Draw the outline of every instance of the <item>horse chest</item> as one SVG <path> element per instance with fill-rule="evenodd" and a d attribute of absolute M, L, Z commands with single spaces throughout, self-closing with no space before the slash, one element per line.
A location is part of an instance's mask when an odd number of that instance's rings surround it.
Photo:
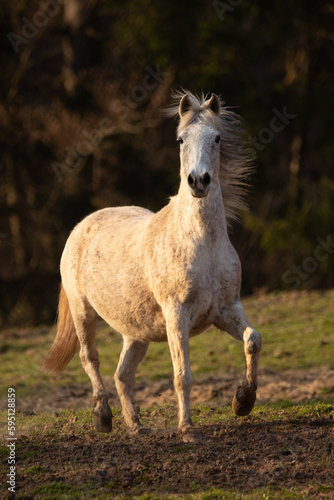
<path fill-rule="evenodd" d="M 198 252 L 198 258 L 189 263 L 183 278 L 177 285 L 174 291 L 179 292 L 174 295 L 188 312 L 190 319 L 190 336 L 196 335 L 213 323 L 219 311 L 224 305 L 234 301 L 239 295 L 241 279 L 241 268 L 239 259 L 236 252 L 230 243 L 229 243 L 215 252 Z"/>
<path fill-rule="evenodd" d="M 192 271 L 196 276 L 197 285 L 199 290 L 211 293 L 213 297 L 218 297 L 222 299 L 225 294 L 229 295 L 229 290 L 234 288 L 240 285 L 241 267 L 239 258 L 233 246 L 228 240 L 210 250 L 205 251 L 193 262 Z"/>
<path fill-rule="evenodd" d="M 239 289 L 240 287 L 237 279 L 235 279 L 231 282 L 227 282 L 225 278 L 219 274 L 211 277 L 211 279 L 207 279 L 200 283 L 197 288 L 192 290 L 189 294 L 188 299 L 185 304 L 186 308 L 188 306 L 190 310 L 190 329 L 191 335 L 198 333 L 213 323 L 220 309 L 229 303 L 234 301 L 239 294 Z"/>

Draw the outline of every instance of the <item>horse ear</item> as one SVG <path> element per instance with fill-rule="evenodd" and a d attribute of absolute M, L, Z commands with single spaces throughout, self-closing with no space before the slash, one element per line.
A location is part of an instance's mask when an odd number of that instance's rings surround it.
<path fill-rule="evenodd" d="M 218 117 L 220 115 L 221 109 L 220 101 L 217 95 L 213 93 L 209 101 L 208 105 L 208 109 L 209 109 L 215 113 Z"/>
<path fill-rule="evenodd" d="M 179 114 L 181 118 L 185 113 L 189 111 L 191 107 L 191 102 L 188 94 L 185 94 L 182 98 L 180 102 L 179 109 Z"/>

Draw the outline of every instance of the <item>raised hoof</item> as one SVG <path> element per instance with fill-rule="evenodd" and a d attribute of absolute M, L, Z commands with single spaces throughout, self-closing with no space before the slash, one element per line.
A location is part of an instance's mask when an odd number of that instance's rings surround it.
<path fill-rule="evenodd" d="M 240 386 L 237 390 L 235 395 L 233 399 L 232 406 L 234 413 L 238 416 L 247 416 L 251 411 L 253 407 L 256 400 L 256 391 L 249 389 L 245 389 Z"/>
<path fill-rule="evenodd" d="M 111 431 L 112 429 L 112 414 L 110 409 L 108 405 L 107 409 L 108 407 L 107 413 L 103 415 L 93 412 L 92 422 L 95 428 L 100 432 L 107 433 Z"/>
<path fill-rule="evenodd" d="M 204 440 L 204 436 L 198 429 L 190 428 L 182 432 L 182 441 L 186 443 L 198 443 Z"/>

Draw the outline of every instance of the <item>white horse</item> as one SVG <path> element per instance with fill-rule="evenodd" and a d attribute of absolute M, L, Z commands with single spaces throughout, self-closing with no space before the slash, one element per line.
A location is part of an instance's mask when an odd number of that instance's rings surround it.
<path fill-rule="evenodd" d="M 93 424 L 100 432 L 109 432 L 112 427 L 112 416 L 105 387 L 99 371 L 99 358 L 95 343 L 95 330 L 97 314 L 123 335 L 124 343 L 115 377 L 115 381 L 126 425 L 132 433 L 148 433 L 149 429 L 141 426 L 133 398 L 136 369 L 145 356 L 150 341 L 168 341 L 174 370 L 174 385 L 178 401 L 179 429 L 185 441 L 197 440 L 198 433 L 193 426 L 190 411 L 190 393 L 192 382 L 189 357 L 189 338 L 204 331 L 212 324 L 243 342 L 246 361 L 246 375 L 233 400 L 233 410 L 238 415 L 249 415 L 256 398 L 258 361 L 263 337 L 250 325 L 240 301 L 241 267 L 238 256 L 229 239 L 226 220 L 236 216 L 236 210 L 243 206 L 243 194 L 251 159 L 242 139 L 243 130 L 239 119 L 234 113 L 226 109 L 214 93 L 209 100 L 200 99 L 189 93 L 179 93 L 177 105 L 168 112 L 170 116 L 179 114 L 178 140 L 180 144 L 181 180 L 178 194 L 170 199 L 169 204 L 155 214 L 146 209 L 132 206 L 103 209 L 91 214 L 76 226 L 68 239 L 61 260 L 62 287 L 60 295 L 57 336 L 44 361 L 44 368 L 49 371 L 60 372 L 73 356 L 79 344 L 82 365 L 91 380 L 94 399 Z"/>

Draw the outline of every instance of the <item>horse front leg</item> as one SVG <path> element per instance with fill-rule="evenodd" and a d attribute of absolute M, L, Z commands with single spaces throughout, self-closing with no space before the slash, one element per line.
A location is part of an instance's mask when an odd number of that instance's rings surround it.
<path fill-rule="evenodd" d="M 190 411 L 190 393 L 192 385 L 192 375 L 190 367 L 189 352 L 189 323 L 180 312 L 171 311 L 166 317 L 167 321 L 167 332 L 168 342 L 172 360 L 174 375 L 174 388 L 177 396 L 178 406 L 178 429 L 182 436 L 183 441 L 188 442 L 197 442 L 202 436 L 199 431 L 194 429 Z"/>
<path fill-rule="evenodd" d="M 246 374 L 241 386 L 239 386 L 233 399 L 232 407 L 235 414 L 239 416 L 245 416 L 250 413 L 254 405 L 256 399 L 258 363 L 262 344 L 262 335 L 252 327 L 239 300 L 233 303 L 228 305 L 220 310 L 218 318 L 215 322 L 215 326 L 222 330 L 226 331 L 235 338 L 243 342 L 246 361 Z"/>

